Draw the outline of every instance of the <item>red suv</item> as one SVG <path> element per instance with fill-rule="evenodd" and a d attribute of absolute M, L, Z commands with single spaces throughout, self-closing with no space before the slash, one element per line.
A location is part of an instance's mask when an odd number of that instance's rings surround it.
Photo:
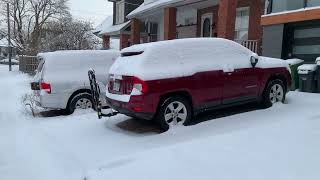
<path fill-rule="evenodd" d="M 191 120 L 193 116 L 200 112 L 207 110 L 237 105 L 254 101 L 259 101 L 265 106 L 269 107 L 276 102 L 283 102 L 291 84 L 291 73 L 287 63 L 283 60 L 264 57 L 260 57 L 246 48 L 232 41 L 218 38 L 197 38 L 193 39 L 185 39 L 165 41 L 137 45 L 121 50 L 121 56 L 116 61 L 110 69 L 109 80 L 106 93 L 107 101 L 111 107 L 123 114 L 133 117 L 149 120 L 156 120 L 165 130 L 171 126 L 185 123 Z"/>

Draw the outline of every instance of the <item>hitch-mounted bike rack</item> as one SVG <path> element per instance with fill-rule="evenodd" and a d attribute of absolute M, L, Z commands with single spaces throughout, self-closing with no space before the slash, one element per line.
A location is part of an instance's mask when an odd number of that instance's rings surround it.
<path fill-rule="evenodd" d="M 111 117 L 116 115 L 120 113 L 116 111 L 113 111 L 107 114 L 102 113 L 102 108 L 100 100 L 100 92 L 101 94 L 100 88 L 96 80 L 95 71 L 92 69 L 88 71 L 88 75 L 90 83 L 91 93 L 93 104 L 97 113 L 99 119 L 101 119 L 103 117 Z"/>

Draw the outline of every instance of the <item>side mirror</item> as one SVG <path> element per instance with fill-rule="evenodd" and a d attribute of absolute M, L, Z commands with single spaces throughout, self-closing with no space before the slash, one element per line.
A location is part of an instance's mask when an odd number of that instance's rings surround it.
<path fill-rule="evenodd" d="M 259 60 L 257 56 L 251 56 L 250 58 L 250 62 L 253 68 L 255 68 Z"/>

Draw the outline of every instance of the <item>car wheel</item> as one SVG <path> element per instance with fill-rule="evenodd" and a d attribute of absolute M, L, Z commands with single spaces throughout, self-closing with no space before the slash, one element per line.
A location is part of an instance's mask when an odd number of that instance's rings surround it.
<path fill-rule="evenodd" d="M 182 97 L 178 96 L 174 96 L 166 99 L 162 102 L 158 112 L 156 118 L 157 121 L 164 130 L 168 130 L 171 127 L 180 125 L 184 125 L 191 120 L 192 116 L 192 111 L 190 103 L 188 100 Z"/>
<path fill-rule="evenodd" d="M 284 102 L 286 97 L 286 92 L 285 87 L 283 81 L 279 80 L 273 80 L 269 82 L 263 94 L 263 100 L 262 105 L 265 107 L 270 107 L 274 104 L 278 102 Z"/>
<path fill-rule="evenodd" d="M 71 114 L 77 109 L 89 109 L 93 108 L 93 104 L 91 95 L 87 93 L 82 93 L 73 97 L 68 107 L 69 113 Z"/>

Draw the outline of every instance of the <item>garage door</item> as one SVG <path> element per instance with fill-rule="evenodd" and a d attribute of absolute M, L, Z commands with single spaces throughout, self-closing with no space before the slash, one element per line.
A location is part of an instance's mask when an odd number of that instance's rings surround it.
<path fill-rule="evenodd" d="M 313 63 L 317 57 L 320 57 L 320 26 L 318 27 L 296 27 L 294 30 L 294 40 L 292 46 L 292 53 L 293 57 L 296 57 L 304 60 L 308 62 Z"/>

